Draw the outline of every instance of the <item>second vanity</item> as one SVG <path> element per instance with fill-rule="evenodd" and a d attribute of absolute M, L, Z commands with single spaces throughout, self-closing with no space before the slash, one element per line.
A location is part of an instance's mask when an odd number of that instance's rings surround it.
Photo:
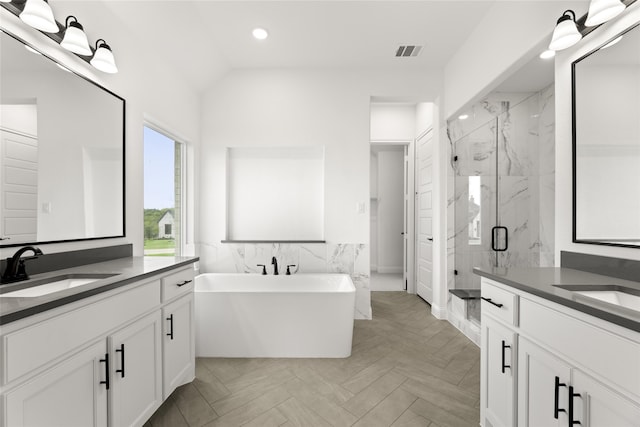
<path fill-rule="evenodd" d="M 640 425 L 640 309 L 633 305 L 640 300 L 640 283 L 567 268 L 496 268 L 492 269 L 473 269 L 481 277 L 482 310 L 481 351 L 481 424 L 486 427 L 511 426 L 554 426 L 628 427 Z"/>
<path fill-rule="evenodd" d="M 195 258 L 167 257 L 126 257 L 32 276 L 32 281 L 2 286 L 0 296 L 0 352 L 2 359 L 0 366 L 0 426 L 45 425 L 88 426 L 142 426 L 175 388 L 193 380 L 195 375 L 195 358 L 193 284 Z M 21 289 L 35 281 L 39 283 L 55 277 L 92 277 L 97 278 L 90 283 L 38 296 L 30 296 Z M 13 291 L 17 297 L 7 296 Z"/>

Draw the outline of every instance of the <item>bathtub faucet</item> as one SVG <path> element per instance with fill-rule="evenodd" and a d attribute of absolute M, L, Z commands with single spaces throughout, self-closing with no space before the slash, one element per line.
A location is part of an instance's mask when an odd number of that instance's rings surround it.
<path fill-rule="evenodd" d="M 279 274 L 278 270 L 278 266 L 276 257 L 272 257 L 272 259 L 271 263 L 274 267 L 273 275 L 277 275 Z"/>

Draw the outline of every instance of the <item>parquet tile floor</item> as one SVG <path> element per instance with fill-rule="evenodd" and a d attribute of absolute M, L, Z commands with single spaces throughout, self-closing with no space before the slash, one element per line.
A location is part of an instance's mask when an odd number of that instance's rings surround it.
<path fill-rule="evenodd" d="M 372 292 L 373 320 L 359 320 L 355 321 L 352 355 L 345 359 L 258 359 L 202 358 L 196 359 L 196 379 L 191 383 L 178 388 L 154 414 L 144 427 L 239 426 L 362 426 L 366 427 L 387 426 L 478 426 L 480 401 L 480 357 L 478 347 L 447 322 L 435 319 L 426 303 L 416 296 L 400 292 Z"/>

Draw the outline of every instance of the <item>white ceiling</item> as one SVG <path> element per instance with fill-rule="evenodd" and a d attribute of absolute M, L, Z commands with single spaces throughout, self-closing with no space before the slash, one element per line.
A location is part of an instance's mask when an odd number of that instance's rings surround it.
<path fill-rule="evenodd" d="M 458 48 L 469 36 L 477 24 L 495 1 L 422 0 L 404 1 L 312 1 L 300 0 L 278 1 L 220 1 L 210 0 L 188 1 L 120 1 L 103 1 L 103 6 L 109 9 L 134 36 L 140 40 L 149 52 L 165 59 L 196 89 L 203 90 L 230 69 L 299 67 L 310 68 L 425 68 L 442 69 Z M 393 55 L 400 44 L 424 45 L 421 55 L 414 58 L 397 58 Z M 268 29 L 270 36 L 266 41 L 256 41 L 250 31 L 257 26 Z"/>

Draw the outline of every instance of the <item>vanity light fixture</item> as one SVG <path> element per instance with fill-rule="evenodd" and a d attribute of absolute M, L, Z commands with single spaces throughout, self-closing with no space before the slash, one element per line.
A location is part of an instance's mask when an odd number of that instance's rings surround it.
<path fill-rule="evenodd" d="M 92 55 L 92 52 L 82 25 L 80 24 L 75 16 L 71 15 L 66 18 L 64 37 L 60 45 L 64 48 L 80 55 L 88 56 Z"/>
<path fill-rule="evenodd" d="M 96 50 L 90 62 L 90 64 L 99 70 L 104 72 L 113 74 L 118 72 L 113 54 L 109 45 L 102 39 L 96 40 Z"/>
<path fill-rule="evenodd" d="M 599 25 L 613 18 L 623 12 L 626 6 L 619 0 L 591 0 L 586 21 L 585 22 L 585 26 L 590 27 Z"/>
<path fill-rule="evenodd" d="M 566 10 L 558 20 L 554 30 L 551 42 L 548 49 L 556 51 L 568 48 L 580 41 L 582 37 L 581 33 L 577 30 L 575 13 L 571 10 Z"/>
<path fill-rule="evenodd" d="M 463 115 L 459 115 L 458 118 L 460 120 L 465 120 L 469 118 L 469 115 L 467 114 L 461 114 Z"/>
<path fill-rule="evenodd" d="M 114 56 L 111 49 L 103 39 L 97 40 L 95 49 L 91 47 L 83 27 L 73 15 L 67 16 L 64 25 L 56 21 L 52 10 L 47 0 L 0 0 L 1 7 L 18 17 L 26 24 L 42 32 L 48 37 L 65 49 L 76 54 L 84 61 L 90 64 L 100 71 L 107 73 L 118 73 Z M 33 51 L 39 54 L 41 52 Z"/>
<path fill-rule="evenodd" d="M 259 40 L 264 40 L 269 37 L 267 36 L 269 35 L 267 31 L 263 28 L 254 28 L 252 32 L 253 37 Z"/>
<path fill-rule="evenodd" d="M 556 52 L 553 50 L 549 49 L 544 51 L 539 55 L 539 58 L 544 59 L 549 59 L 555 57 Z"/>
<path fill-rule="evenodd" d="M 47 0 L 27 0 L 23 10 L 19 15 L 19 18 L 28 25 L 41 31 L 49 33 L 57 33 L 59 29 L 58 25 L 54 18 L 52 10 Z"/>

